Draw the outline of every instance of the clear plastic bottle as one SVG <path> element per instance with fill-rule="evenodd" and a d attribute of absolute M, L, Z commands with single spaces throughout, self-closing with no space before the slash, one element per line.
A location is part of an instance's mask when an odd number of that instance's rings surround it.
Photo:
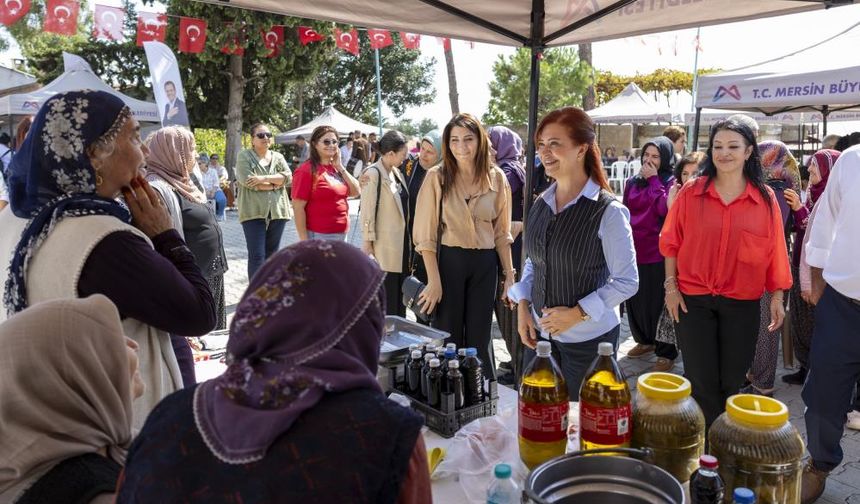
<path fill-rule="evenodd" d="M 445 377 L 445 385 L 443 388 L 444 393 L 454 395 L 454 409 L 457 410 L 463 408 L 464 404 L 464 385 L 463 376 L 459 369 L 459 361 L 456 359 L 452 359 L 448 361 L 448 371 Z"/>
<path fill-rule="evenodd" d="M 708 455 L 702 455 L 699 460 L 699 468 L 692 475 L 690 479 L 690 490 L 691 504 L 722 504 L 725 496 L 725 486 L 723 481 L 718 472 L 719 466 L 718 460 L 714 456 Z"/>
<path fill-rule="evenodd" d="M 429 364 L 431 360 L 435 358 L 435 353 L 428 352 L 424 356 L 422 367 L 421 376 L 421 395 L 426 398 L 429 394 L 428 389 L 428 375 L 430 368 Z"/>
<path fill-rule="evenodd" d="M 476 348 L 467 348 L 465 357 L 461 363 L 461 371 L 464 376 L 465 400 L 466 407 L 481 403 L 483 396 L 483 384 L 482 363 L 478 357 Z"/>
<path fill-rule="evenodd" d="M 455 343 L 447 343 L 445 346 L 446 350 L 451 349 L 449 350 L 453 350 L 455 353 L 455 355 L 457 351 L 457 347 Z"/>
<path fill-rule="evenodd" d="M 420 394 L 421 390 L 421 372 L 423 367 L 423 363 L 421 359 L 421 351 L 417 349 L 411 353 L 409 362 L 406 369 L 407 385 L 409 392 L 414 395 Z"/>
<path fill-rule="evenodd" d="M 754 492 L 750 489 L 742 487 L 734 488 L 733 497 L 734 504 L 755 504 L 756 500 Z"/>
<path fill-rule="evenodd" d="M 519 487 L 512 479 L 512 469 L 510 465 L 506 464 L 496 464 L 494 471 L 495 479 L 488 488 L 487 493 L 487 504 L 517 504 L 522 501 Z"/>
<path fill-rule="evenodd" d="M 461 362 L 466 356 L 466 349 L 464 348 L 459 348 L 457 351 L 458 355 L 458 358 Z"/>
<path fill-rule="evenodd" d="M 586 372 L 584 380 L 579 392 L 580 426 L 581 450 L 623 447 L 629 447 L 632 433 L 632 400 L 630 390 L 623 374 L 613 356 L 614 350 L 612 343 L 605 342 L 598 345 L 598 355 Z"/>
<path fill-rule="evenodd" d="M 547 460 L 564 454 L 567 442 L 567 433 L 569 406 L 569 398 L 566 383 L 559 367 L 551 355 L 551 344 L 547 341 L 539 341 L 536 350 L 536 356 L 526 368 L 523 376 L 519 398 L 519 411 L 518 434 L 520 457 L 529 469 L 533 469 Z"/>
<path fill-rule="evenodd" d="M 438 408 L 441 404 L 442 382 L 443 377 L 439 360 L 434 358 L 430 360 L 428 376 L 428 398 L 427 403 L 431 406 Z"/>
<path fill-rule="evenodd" d="M 417 351 L 416 350 L 420 351 L 421 349 L 421 345 L 419 344 L 410 344 L 405 363 L 405 367 L 408 368 L 410 363 L 412 362 L 412 358 L 413 352 Z"/>

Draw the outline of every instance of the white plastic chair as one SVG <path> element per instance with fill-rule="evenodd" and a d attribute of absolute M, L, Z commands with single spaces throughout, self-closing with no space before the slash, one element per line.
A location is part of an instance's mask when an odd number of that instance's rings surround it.
<path fill-rule="evenodd" d="M 626 178 L 626 174 L 628 163 L 624 161 L 616 161 L 611 165 L 610 169 L 610 173 L 609 182 L 611 188 L 613 183 L 617 183 L 619 188 L 619 192 L 623 192 L 625 182 Z"/>
<path fill-rule="evenodd" d="M 637 159 L 628 163 L 627 168 L 627 178 L 638 175 L 641 170 L 641 160 Z"/>

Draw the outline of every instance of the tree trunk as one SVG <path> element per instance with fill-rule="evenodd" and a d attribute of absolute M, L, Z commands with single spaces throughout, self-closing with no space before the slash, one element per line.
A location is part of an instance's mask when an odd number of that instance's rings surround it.
<path fill-rule="evenodd" d="M 592 82 L 588 87 L 584 95 L 583 94 L 582 106 L 584 110 L 590 110 L 595 108 L 595 103 L 596 97 L 594 84 L 594 72 L 592 64 L 592 48 L 591 43 L 586 43 L 578 45 L 578 54 L 580 61 L 588 64 L 592 72 Z"/>
<path fill-rule="evenodd" d="M 459 106 L 456 76 L 454 63 L 452 49 L 444 50 L 446 63 L 449 86 L 449 99 L 453 115 L 460 114 Z"/>
<path fill-rule="evenodd" d="M 243 102 L 246 81 L 243 74 L 243 56 L 232 54 L 229 61 L 229 93 L 226 120 L 226 142 L 225 165 L 231 179 L 235 179 L 235 167 L 238 154 L 242 148 Z"/>

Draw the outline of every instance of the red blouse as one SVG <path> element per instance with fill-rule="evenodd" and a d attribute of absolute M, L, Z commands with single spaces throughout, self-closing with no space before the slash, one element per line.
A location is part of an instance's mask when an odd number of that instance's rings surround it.
<path fill-rule="evenodd" d="M 771 188 L 767 189 L 773 203 L 770 207 L 755 186 L 748 183 L 743 193 L 728 205 L 723 202 L 713 183 L 705 188 L 706 177 L 701 177 L 685 185 L 670 210 L 660 235 L 660 251 L 664 256 L 677 258 L 677 280 L 680 291 L 688 295 L 717 295 L 740 300 L 758 300 L 766 290 L 770 292 L 788 289 L 792 284 L 792 280 L 780 210 Z"/>

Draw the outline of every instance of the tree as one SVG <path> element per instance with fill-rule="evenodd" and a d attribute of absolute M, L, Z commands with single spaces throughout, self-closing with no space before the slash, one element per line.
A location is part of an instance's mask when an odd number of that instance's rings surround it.
<path fill-rule="evenodd" d="M 432 130 L 438 129 L 437 123 L 433 120 L 429 118 L 424 118 L 419 122 L 417 127 L 418 133 L 422 135 L 427 133 Z"/>
<path fill-rule="evenodd" d="M 386 120 L 385 127 L 387 129 L 399 131 L 408 137 L 417 135 L 419 130 L 415 124 L 411 119 L 405 118 L 401 118 L 398 122 L 394 123 L 388 122 Z"/>
<path fill-rule="evenodd" d="M 582 108 L 585 110 L 592 110 L 595 106 L 596 95 L 592 76 L 588 86 L 583 96 L 582 103 Z M 583 43 L 578 46 L 578 55 L 579 59 L 583 64 L 587 64 L 589 68 L 593 68 L 592 57 L 592 48 L 591 43 Z"/>
<path fill-rule="evenodd" d="M 334 58 L 325 63 L 311 85 L 306 86 L 303 101 L 303 119 L 308 120 L 320 113 L 327 106 L 332 105 L 345 114 L 357 120 L 371 124 L 377 124 L 376 79 L 374 53 L 363 33 L 359 38 L 359 56 L 338 49 Z M 401 43 L 396 43 L 379 50 L 382 96 L 382 100 L 391 110 L 395 116 L 402 116 L 408 107 L 417 106 L 432 102 L 436 97 L 432 79 L 435 59 L 422 60 L 420 52 L 404 48 Z"/>
<path fill-rule="evenodd" d="M 459 114 L 459 98 L 453 54 L 450 40 L 449 40 L 444 50 L 449 88 L 449 100 L 452 112 L 452 116 Z"/>
<path fill-rule="evenodd" d="M 491 97 L 487 111 L 482 120 L 487 124 L 525 125 L 528 120 L 529 92 L 531 54 L 529 49 L 520 49 L 511 56 L 500 55 L 493 66 L 494 79 L 489 85 Z M 540 91 L 538 105 L 538 115 L 543 114 L 561 106 L 579 105 L 591 80 L 589 67 L 580 61 L 575 50 L 571 48 L 553 48 L 545 51 L 543 59 L 540 64 Z"/>
<path fill-rule="evenodd" d="M 656 100 L 662 95 L 668 103 L 673 92 L 685 91 L 690 92 L 692 88 L 693 75 L 689 72 L 665 69 L 658 69 L 651 73 L 643 75 L 637 74 L 633 76 L 620 76 L 608 71 L 598 71 L 595 85 L 598 103 L 602 104 L 610 100 L 623 90 L 630 82 L 634 82 L 644 91 L 653 93 Z M 719 72 L 719 69 L 702 69 L 698 71 L 699 76 Z"/>

